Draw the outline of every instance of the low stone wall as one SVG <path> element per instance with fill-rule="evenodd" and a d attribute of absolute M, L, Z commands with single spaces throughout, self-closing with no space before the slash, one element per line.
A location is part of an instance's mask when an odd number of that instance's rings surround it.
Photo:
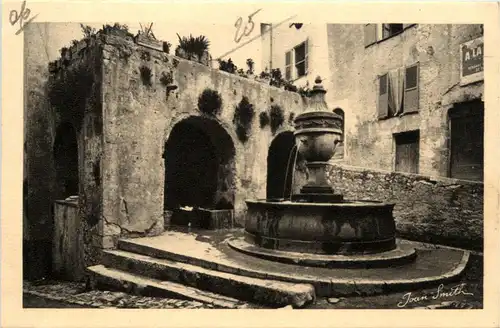
<path fill-rule="evenodd" d="M 408 239 L 482 251 L 483 247 L 483 183 L 445 178 L 434 178 L 412 174 L 379 171 L 343 165 L 333 164 L 329 167 L 328 176 L 329 180 L 336 192 L 342 193 L 346 199 L 358 199 L 375 200 L 395 203 L 394 215 L 399 236 Z"/>

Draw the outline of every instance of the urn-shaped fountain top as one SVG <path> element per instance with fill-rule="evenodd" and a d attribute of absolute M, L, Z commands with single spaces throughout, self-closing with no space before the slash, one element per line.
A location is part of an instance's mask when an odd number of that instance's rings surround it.
<path fill-rule="evenodd" d="M 342 117 L 329 110 L 324 97 L 326 92 L 322 85 L 322 79 L 318 76 L 315 81 L 315 85 L 311 91 L 309 106 L 306 111 L 297 116 L 294 121 L 295 127 L 295 134 L 299 147 L 299 151 L 308 162 L 326 162 L 334 155 L 337 143 L 340 141 L 342 134 L 341 128 Z"/>
<path fill-rule="evenodd" d="M 329 112 L 328 107 L 325 100 L 325 95 L 327 91 L 324 88 L 322 84 L 322 80 L 320 76 L 317 76 L 315 80 L 315 84 L 310 92 L 310 96 L 308 108 L 307 107 L 306 112 Z"/>

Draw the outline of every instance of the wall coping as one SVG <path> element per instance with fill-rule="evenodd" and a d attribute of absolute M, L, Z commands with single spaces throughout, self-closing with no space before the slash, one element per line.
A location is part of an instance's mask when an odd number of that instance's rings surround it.
<path fill-rule="evenodd" d="M 117 42 L 123 42 L 131 46 L 133 51 L 141 50 L 148 51 L 158 54 L 162 54 L 168 57 L 170 60 L 175 59 L 179 62 L 189 63 L 193 65 L 198 67 L 203 68 L 214 73 L 225 75 L 235 79 L 239 81 L 245 81 L 257 86 L 261 86 L 269 89 L 288 94 L 293 97 L 295 97 L 299 100 L 303 100 L 301 95 L 299 93 L 290 91 L 267 84 L 250 78 L 246 78 L 238 75 L 223 71 L 217 68 L 207 66 L 203 64 L 196 61 L 186 59 L 160 50 L 154 49 L 120 37 L 112 35 L 102 35 L 101 39 L 103 43 L 110 46 L 117 47 Z"/>
<path fill-rule="evenodd" d="M 463 185 L 467 185 L 484 186 L 484 183 L 479 181 L 466 180 L 434 176 L 428 176 L 410 173 L 390 171 L 383 170 L 363 167 L 349 165 L 345 164 L 335 163 L 330 163 L 327 164 L 332 167 L 337 167 L 339 168 L 357 172 L 371 172 L 377 174 L 398 175 L 416 179 L 421 180 L 425 180 L 431 182 L 438 182 L 444 184 L 456 185 L 458 184 Z"/>

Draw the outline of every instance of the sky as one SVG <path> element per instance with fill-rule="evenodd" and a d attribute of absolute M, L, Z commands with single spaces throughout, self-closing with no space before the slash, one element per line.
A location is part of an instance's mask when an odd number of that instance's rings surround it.
<path fill-rule="evenodd" d="M 239 46 L 243 46 L 239 49 L 223 57 L 225 59 L 231 58 L 234 63 L 240 68 L 247 69 L 246 62 L 247 58 L 252 58 L 255 63 L 255 71 L 258 72 L 262 71 L 261 64 L 261 40 L 258 36 L 260 35 L 260 22 L 255 20 L 254 29 L 247 35 L 242 37 L 238 44 L 235 40 L 236 27 L 232 24 L 209 24 L 203 23 L 194 25 L 192 24 L 183 24 L 153 23 L 152 30 L 157 39 L 170 42 L 172 45 L 170 53 L 173 54 L 178 42 L 177 32 L 182 37 L 192 34 L 194 37 L 202 35 L 206 36 L 210 42 L 209 51 L 214 60 Z M 41 37 L 46 45 L 46 57 L 51 61 L 59 57 L 59 49 L 70 44 L 73 39 L 80 40 L 83 36 L 79 23 L 39 23 L 37 28 Z M 149 25 L 151 22 L 118 22 L 128 26 L 130 32 L 135 35 L 141 29 L 140 24 L 144 26 Z M 113 25 L 116 22 L 90 23 L 83 23 L 99 30 L 105 24 Z M 245 45 L 244 44 L 253 38 L 257 38 Z M 37 37 L 39 33 L 35 33 Z M 214 67 L 218 67 L 215 63 Z"/>

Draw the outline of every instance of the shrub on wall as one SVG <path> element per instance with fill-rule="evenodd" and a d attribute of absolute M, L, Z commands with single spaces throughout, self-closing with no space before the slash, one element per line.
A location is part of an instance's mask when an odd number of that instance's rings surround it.
<path fill-rule="evenodd" d="M 219 66 L 219 70 L 224 71 L 229 73 L 234 74 L 237 72 L 237 68 L 234 64 L 231 58 L 230 57 L 227 61 L 220 59 L 218 59 Z"/>
<path fill-rule="evenodd" d="M 220 94 L 216 91 L 206 88 L 198 98 L 198 109 L 202 112 L 208 115 L 215 116 L 219 114 L 222 107 L 222 100 Z"/>
<path fill-rule="evenodd" d="M 179 44 L 177 47 L 175 52 L 177 56 L 184 57 L 189 57 L 184 59 L 192 60 L 194 56 L 200 61 L 204 53 L 208 51 L 210 43 L 208 39 L 202 35 L 194 38 L 191 34 L 189 37 L 181 37 L 178 33 L 177 35 L 179 39 Z"/>
<path fill-rule="evenodd" d="M 235 124 L 236 130 L 237 135 L 241 142 L 246 142 L 249 138 L 253 119 L 255 115 L 255 111 L 253 105 L 249 101 L 247 97 L 243 96 L 243 97 L 239 104 L 236 106 L 233 119 L 233 124 Z"/>
<path fill-rule="evenodd" d="M 284 113 L 282 109 L 279 105 L 272 105 L 270 111 L 270 122 L 271 130 L 273 134 L 283 125 L 285 119 L 284 117 Z"/>
<path fill-rule="evenodd" d="M 141 79 L 144 85 L 150 87 L 148 86 L 152 86 L 152 73 L 150 68 L 146 66 L 141 66 L 140 69 L 140 73 Z"/>
<path fill-rule="evenodd" d="M 259 116 L 260 128 L 262 129 L 266 127 L 270 122 L 270 119 L 268 114 L 267 111 L 262 111 Z"/>

